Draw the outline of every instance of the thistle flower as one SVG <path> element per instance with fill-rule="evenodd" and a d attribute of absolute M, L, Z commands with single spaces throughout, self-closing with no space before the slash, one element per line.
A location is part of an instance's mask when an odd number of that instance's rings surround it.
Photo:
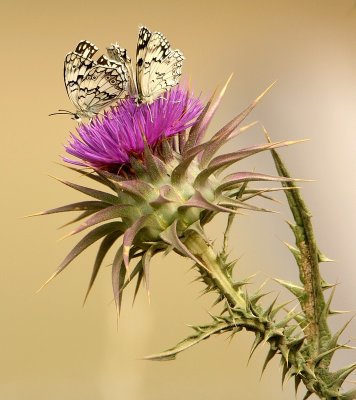
<path fill-rule="evenodd" d="M 178 86 L 167 92 L 164 97 L 157 98 L 151 105 L 137 105 L 135 97 L 129 97 L 104 114 L 104 118 L 96 117 L 88 124 L 81 124 L 77 129 L 79 136 L 71 135 L 69 143 L 65 148 L 68 153 L 82 160 L 81 163 L 67 158 L 63 159 L 71 164 L 87 165 L 104 170 L 115 172 L 121 169 L 123 165 L 128 164 L 131 156 L 137 157 L 143 154 L 145 143 L 152 149 L 156 148 L 162 141 L 174 135 L 179 134 L 191 126 L 202 110 L 202 103 L 185 89 Z"/>
<path fill-rule="evenodd" d="M 112 281 L 115 300 L 119 311 L 124 287 L 137 276 L 136 294 L 143 280 L 147 286 L 150 260 L 156 253 L 172 251 L 190 258 L 199 266 L 204 267 L 198 257 L 191 252 L 184 243 L 192 232 L 205 240 L 204 225 L 219 213 L 236 214 L 242 209 L 266 211 L 247 202 L 252 197 L 263 196 L 266 191 L 277 189 L 245 189 L 250 181 L 286 181 L 290 179 L 251 172 L 240 171 L 226 175 L 222 174 L 226 168 L 245 158 L 263 151 L 287 145 L 293 142 L 266 143 L 220 155 L 215 155 L 223 145 L 246 129 L 241 124 L 268 89 L 241 113 L 204 142 L 204 137 L 226 89 L 227 82 L 220 93 L 212 97 L 202 110 L 200 101 L 181 88 L 171 90 L 165 98 L 159 99 L 149 106 L 143 105 L 137 107 L 133 99 L 126 100 L 100 118 L 78 128 L 79 138 L 72 135 L 66 151 L 82 161 L 65 160 L 69 162 L 93 167 L 90 173 L 78 168 L 73 169 L 102 184 L 108 190 L 102 191 L 62 181 L 67 185 L 95 199 L 72 204 L 46 211 L 42 214 L 71 211 L 83 211 L 73 222 L 84 220 L 71 234 L 93 228 L 71 251 L 48 281 L 65 269 L 81 252 L 98 240 L 102 239 L 94 264 L 87 295 L 91 289 L 107 251 L 122 237 L 112 263 Z M 138 260 L 127 280 L 130 261 Z"/>

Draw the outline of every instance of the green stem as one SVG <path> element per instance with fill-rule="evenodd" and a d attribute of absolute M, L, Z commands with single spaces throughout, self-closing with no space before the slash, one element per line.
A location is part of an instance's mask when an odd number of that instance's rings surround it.
<path fill-rule="evenodd" d="M 204 270 L 201 270 L 202 276 L 208 272 L 211 279 L 215 284 L 220 293 L 226 298 L 231 307 L 238 307 L 242 309 L 246 309 L 246 302 L 241 293 L 241 290 L 235 289 L 231 280 L 223 270 L 221 265 L 212 247 L 208 244 L 205 241 L 197 232 L 193 232 L 184 242 L 188 249 L 202 262 L 205 267 Z"/>

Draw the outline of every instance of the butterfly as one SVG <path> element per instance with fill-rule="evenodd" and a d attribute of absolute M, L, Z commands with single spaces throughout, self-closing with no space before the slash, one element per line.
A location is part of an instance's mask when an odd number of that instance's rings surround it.
<path fill-rule="evenodd" d="M 126 67 L 118 61 L 110 59 L 103 54 L 96 62 L 91 58 L 99 49 L 92 43 L 86 40 L 81 40 L 74 50 L 66 55 L 64 63 L 64 80 L 67 93 L 69 98 L 75 106 L 76 111 L 72 112 L 65 110 L 61 110 L 57 113 L 49 114 L 70 114 L 75 119 L 80 122 L 83 117 L 91 118 L 98 114 L 101 110 L 113 102 L 127 95 L 127 91 L 128 79 Z"/>
<path fill-rule="evenodd" d="M 162 95 L 171 88 L 178 84 L 182 73 L 182 67 L 184 56 L 180 50 L 172 50 L 168 41 L 162 33 L 158 32 L 151 32 L 147 27 L 143 26 L 139 30 L 136 54 L 136 68 L 134 69 L 130 58 L 127 53 L 126 49 L 122 48 L 116 43 L 107 48 L 109 59 L 125 65 L 129 81 L 127 88 L 128 94 L 136 97 L 136 101 L 138 105 L 143 103 L 149 104 Z"/>

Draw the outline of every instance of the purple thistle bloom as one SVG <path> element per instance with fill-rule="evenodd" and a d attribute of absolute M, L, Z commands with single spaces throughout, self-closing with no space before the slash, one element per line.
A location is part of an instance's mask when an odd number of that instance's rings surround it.
<path fill-rule="evenodd" d="M 194 124 L 203 107 L 201 101 L 190 94 L 187 89 L 180 87 L 175 87 L 163 97 L 157 99 L 151 104 L 142 104 L 138 106 L 133 97 L 129 97 L 106 112 L 102 118 L 96 116 L 89 124 L 81 124 L 77 129 L 79 137 L 71 134 L 68 145 L 64 147 L 67 152 L 83 161 L 76 161 L 64 157 L 64 161 L 78 165 L 110 170 L 115 169 L 129 162 L 130 156 L 140 156 L 144 150 L 144 137 L 150 147 L 154 147 L 164 139 L 180 133 Z"/>

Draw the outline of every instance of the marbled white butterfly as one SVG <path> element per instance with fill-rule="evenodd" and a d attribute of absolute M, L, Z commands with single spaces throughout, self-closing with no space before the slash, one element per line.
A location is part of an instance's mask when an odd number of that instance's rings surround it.
<path fill-rule="evenodd" d="M 127 89 L 128 94 L 135 96 L 138 104 L 144 103 L 149 104 L 168 90 L 178 84 L 182 72 L 181 69 L 184 58 L 180 50 L 172 50 L 168 41 L 161 32 L 155 32 L 151 33 L 148 28 L 143 26 L 139 31 L 136 54 L 136 67 L 134 72 L 130 57 L 128 57 L 126 49 L 122 48 L 117 44 L 112 44 L 107 50 L 110 59 L 126 66 L 129 81 Z"/>
<path fill-rule="evenodd" d="M 80 121 L 82 117 L 91 118 L 97 114 L 104 108 L 113 102 L 125 96 L 128 82 L 128 78 L 126 68 L 122 63 L 114 60 L 109 60 L 104 54 L 96 61 L 92 60 L 93 55 L 97 52 L 98 48 L 92 43 L 85 40 L 81 40 L 74 51 L 67 54 L 64 63 L 64 81 L 68 96 L 76 108 L 75 113 L 65 110 L 61 110 L 57 113 L 49 114 L 71 114 L 73 118 Z"/>

